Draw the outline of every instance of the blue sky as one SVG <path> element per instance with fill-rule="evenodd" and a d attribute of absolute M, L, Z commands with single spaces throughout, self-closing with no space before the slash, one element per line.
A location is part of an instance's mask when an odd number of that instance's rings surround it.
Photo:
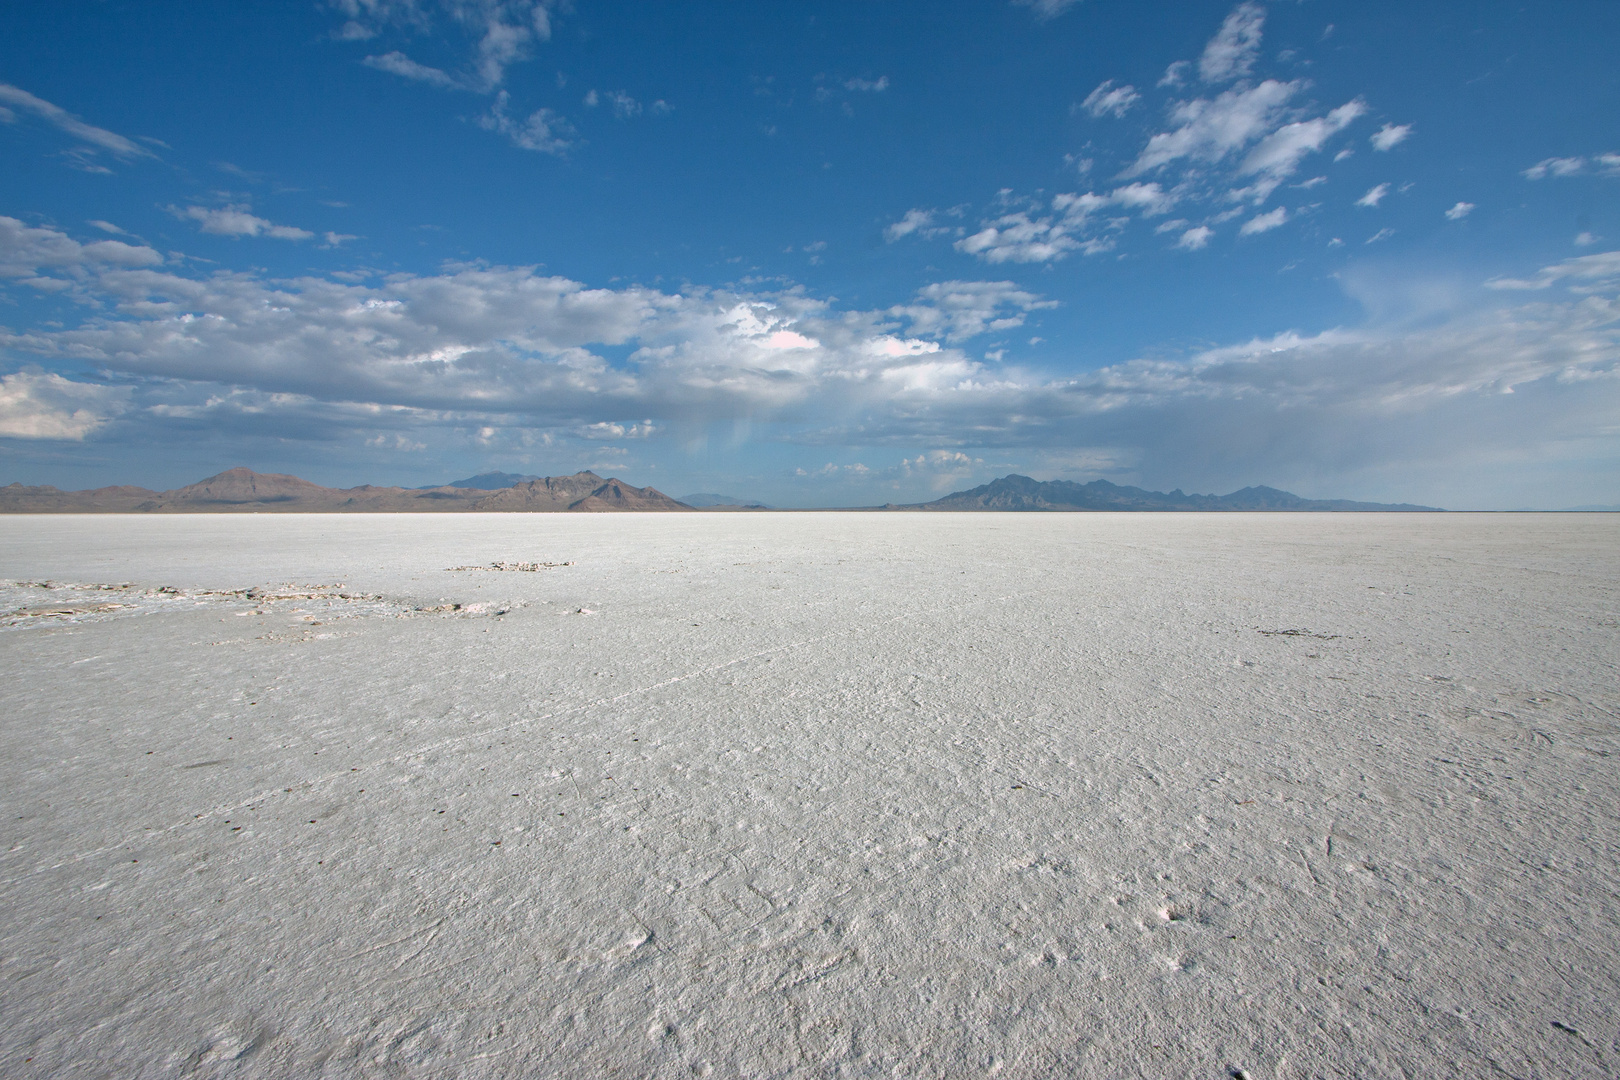
<path fill-rule="evenodd" d="M 603 0 L 355 0 L 248 5 L 101 2 L 16 6 L 0 52 L 0 482 L 174 486 L 240 463 L 332 484 L 427 484 L 490 469 L 556 475 L 587 467 L 670 492 L 721 491 L 794 507 L 921 500 L 1010 472 L 1210 492 L 1265 482 L 1301 493 L 1484 508 L 1620 503 L 1620 5 L 1387 2 L 1126 3 L 1122 0 L 649 5 Z"/>

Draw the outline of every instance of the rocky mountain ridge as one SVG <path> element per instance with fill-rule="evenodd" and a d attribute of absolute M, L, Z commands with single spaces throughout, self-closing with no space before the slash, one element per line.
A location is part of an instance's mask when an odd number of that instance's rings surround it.
<path fill-rule="evenodd" d="M 246 468 L 234 468 L 185 487 L 161 492 L 127 485 L 69 492 L 50 486 L 27 486 L 15 483 L 0 488 L 0 513 L 74 513 L 305 512 L 502 512 L 688 511 L 693 509 L 650 487 L 641 488 L 587 471 L 564 477 L 543 477 L 497 490 L 448 486 L 420 489 L 365 485 L 348 489 L 327 488 L 288 474 L 261 474 Z"/>
<path fill-rule="evenodd" d="M 1388 504 L 1340 500 L 1311 500 L 1267 486 L 1247 487 L 1226 495 L 1185 494 L 1178 489 L 1168 493 L 1150 491 L 1137 487 L 1116 485 L 1103 479 L 1084 484 L 1060 480 L 1042 482 L 1015 473 L 976 488 L 955 492 L 932 502 L 885 508 L 912 510 L 996 511 L 1256 511 L 1337 512 L 1350 511 L 1401 512 L 1435 511 L 1439 508 L 1407 504 Z"/>

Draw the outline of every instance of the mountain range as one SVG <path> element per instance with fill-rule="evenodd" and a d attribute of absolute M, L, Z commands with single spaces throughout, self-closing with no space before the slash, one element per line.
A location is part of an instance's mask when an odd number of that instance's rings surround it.
<path fill-rule="evenodd" d="M 1339 500 L 1312 500 L 1266 486 L 1247 487 L 1227 495 L 1187 495 L 1178 489 L 1167 494 L 1098 480 L 1085 484 L 1060 480 L 1041 482 L 1026 476 L 1012 474 L 978 487 L 950 494 L 932 502 L 899 506 L 890 503 L 885 509 L 967 511 L 1350 511 L 1434 511 L 1438 508 L 1407 504 L 1388 504 Z"/>
<path fill-rule="evenodd" d="M 50 486 L 26 486 L 16 483 L 0 488 L 0 513 L 107 512 L 458 512 L 526 511 L 530 512 L 685 511 L 692 509 L 651 487 L 641 488 L 585 471 L 570 476 L 533 478 L 494 490 L 472 485 L 412 489 L 366 485 L 348 489 L 326 488 L 290 475 L 257 473 L 245 468 L 235 468 L 183 488 L 160 492 L 125 485 L 69 493 Z"/>
<path fill-rule="evenodd" d="M 235 468 L 185 487 L 161 492 L 129 485 L 77 491 L 15 483 L 0 488 L 0 513 L 367 512 L 503 512 L 691 511 L 697 508 L 744 510 L 767 509 L 764 505 L 712 494 L 698 494 L 679 501 L 650 487 L 638 487 L 588 471 L 561 477 L 528 477 L 504 473 L 488 473 L 436 487 L 414 489 L 366 485 L 345 489 L 326 488 L 290 475 L 257 473 L 247 468 Z M 1044 482 L 1013 474 L 972 489 L 953 493 L 931 502 L 870 508 L 893 511 L 1428 511 L 1438 508 L 1413 505 L 1306 499 L 1271 487 L 1248 487 L 1227 495 L 1164 493 L 1097 480 L 1085 484 L 1059 480 Z"/>

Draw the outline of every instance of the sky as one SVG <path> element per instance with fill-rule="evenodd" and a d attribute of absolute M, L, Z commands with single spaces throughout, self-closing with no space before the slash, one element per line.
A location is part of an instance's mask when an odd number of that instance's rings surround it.
<path fill-rule="evenodd" d="M 1264 483 L 1303 495 L 1492 509 L 1620 504 L 1620 3 L 1568 2 L 983 0 L 645 4 L 608 0 L 316 0 L 255 4 L 67 0 L 7 9 L 0 67 L 0 483 L 177 487 L 238 464 L 334 485 L 429 485 L 491 470 L 554 476 L 586 468 L 670 493 L 716 492 L 791 507 L 923 501 L 1010 473 L 1220 493 Z"/>

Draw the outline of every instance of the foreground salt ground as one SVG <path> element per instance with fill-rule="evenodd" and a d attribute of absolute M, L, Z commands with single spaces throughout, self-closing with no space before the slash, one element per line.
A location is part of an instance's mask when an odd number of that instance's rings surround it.
<path fill-rule="evenodd" d="M 1620 516 L 948 515 L 0 518 L 0 818 L 0 1072 L 7 1076 L 1515 1076 L 1613 1076 L 1620 1067 Z"/>

